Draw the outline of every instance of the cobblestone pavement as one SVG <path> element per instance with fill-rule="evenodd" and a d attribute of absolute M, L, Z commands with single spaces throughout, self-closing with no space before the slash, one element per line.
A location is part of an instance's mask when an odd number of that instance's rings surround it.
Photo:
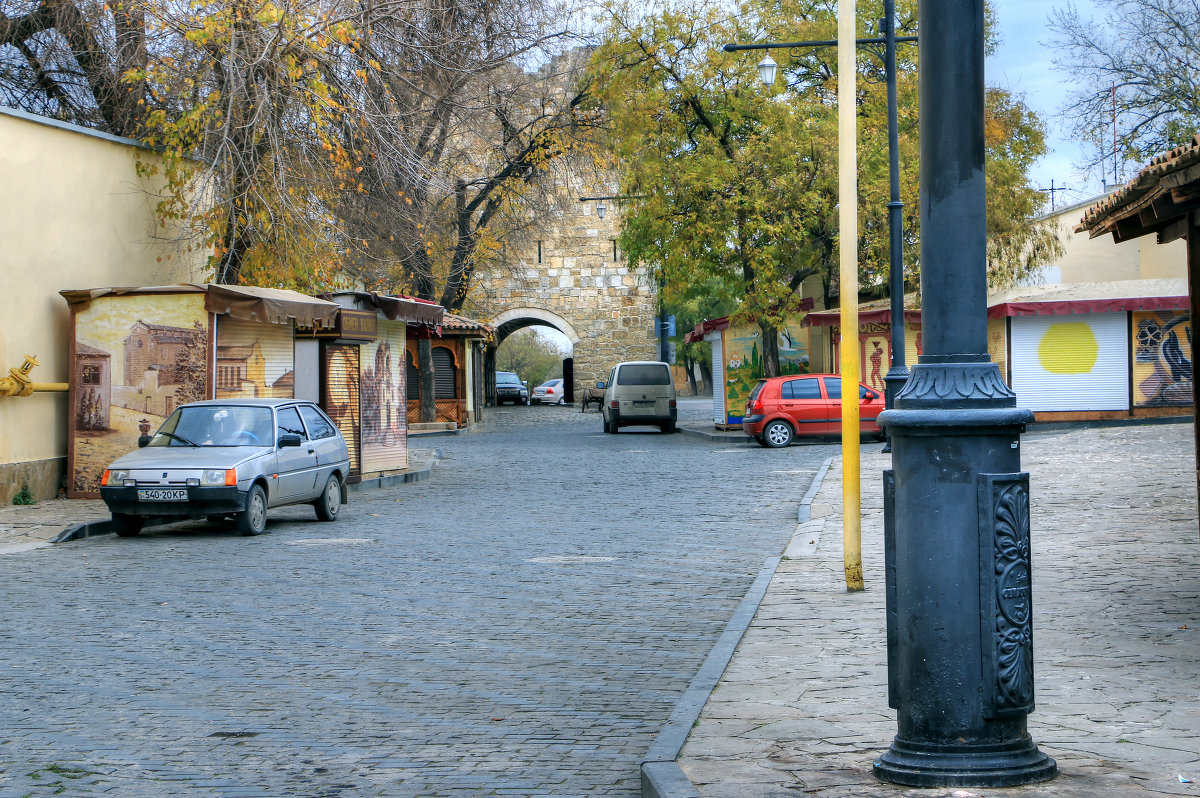
<path fill-rule="evenodd" d="M 318 524 L 307 507 L 271 511 L 267 534 L 253 539 L 204 522 L 180 522 L 132 539 L 103 536 L 0 556 L 0 679 L 0 795 L 239 796 L 631 796 L 639 794 L 637 765 L 767 557 L 780 554 L 795 526 L 795 508 L 833 445 L 765 451 L 740 439 L 721 441 L 630 429 L 604 436 L 598 414 L 569 407 L 511 407 L 488 410 L 488 421 L 469 434 L 421 441 L 441 448 L 443 458 L 428 481 L 356 495 L 337 523 Z M 703 421 L 707 405 L 689 405 Z"/>
<path fill-rule="evenodd" d="M 1133 798 L 1150 795 L 1200 795 L 1200 550 L 1190 422 L 1159 425 L 1041 432 L 1036 427 L 1022 439 L 1023 467 L 1031 473 L 1036 709 L 1027 722 L 1035 743 L 1058 761 L 1060 776 L 1042 785 L 985 791 L 989 797 Z M 752 624 L 677 761 L 704 798 L 797 796 L 891 798 L 900 795 L 971 797 L 985 792 L 963 788 L 916 790 L 877 783 L 870 767 L 896 734 L 895 713 L 887 708 L 884 620 L 881 473 L 890 459 L 874 450 L 863 454 L 863 546 L 867 591 L 847 594 L 842 571 L 840 459 L 836 460 L 813 501 L 813 520 L 799 530 Z"/>

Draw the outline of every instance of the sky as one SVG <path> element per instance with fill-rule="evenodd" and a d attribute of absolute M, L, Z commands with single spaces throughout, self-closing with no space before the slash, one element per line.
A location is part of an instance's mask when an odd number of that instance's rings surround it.
<path fill-rule="evenodd" d="M 1066 123 L 1058 115 L 1067 98 L 1070 77 L 1053 66 L 1054 51 L 1047 45 L 1052 36 L 1047 23 L 1052 10 L 1066 7 L 1066 0 L 994 0 L 1000 42 L 995 55 L 987 60 L 985 74 L 987 83 L 1023 95 L 1027 105 L 1040 115 L 1049 130 L 1047 143 L 1051 152 L 1039 161 L 1033 170 L 1034 183 L 1040 188 L 1067 186 L 1067 191 L 1055 192 L 1055 204 L 1059 207 L 1076 204 L 1096 197 L 1103 192 L 1099 175 L 1087 180 L 1076 167 L 1088 155 L 1069 136 Z M 1083 17 L 1102 18 L 1104 10 L 1093 0 L 1072 0 Z"/>

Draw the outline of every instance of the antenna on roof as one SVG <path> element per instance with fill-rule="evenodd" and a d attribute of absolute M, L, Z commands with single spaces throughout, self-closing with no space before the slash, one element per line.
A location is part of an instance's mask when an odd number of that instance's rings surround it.
<path fill-rule="evenodd" d="M 1055 187 L 1055 182 L 1052 178 L 1051 183 L 1051 187 L 1047 188 L 1040 188 L 1036 190 L 1048 193 L 1050 195 L 1051 203 L 1051 211 L 1055 211 L 1055 193 L 1061 191 L 1066 191 L 1067 189 L 1066 185 Z"/>

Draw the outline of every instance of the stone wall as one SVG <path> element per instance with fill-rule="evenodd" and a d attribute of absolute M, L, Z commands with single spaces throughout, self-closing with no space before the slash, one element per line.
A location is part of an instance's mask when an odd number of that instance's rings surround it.
<path fill-rule="evenodd" d="M 619 232 L 620 212 L 614 201 L 561 202 L 562 210 L 549 214 L 531 240 L 520 245 L 520 252 L 506 251 L 503 264 L 491 275 L 481 279 L 476 317 L 492 321 L 516 309 L 537 309 L 539 323 L 554 323 L 554 316 L 566 324 L 554 324 L 574 341 L 574 377 L 578 388 L 593 386 L 597 380 L 605 379 L 612 366 L 624 360 L 658 360 L 656 335 L 657 293 L 653 279 L 641 271 L 630 269 L 624 254 L 618 250 L 614 259 L 614 242 Z M 594 190 L 595 195 L 616 195 L 615 187 Z M 606 206 L 604 219 L 598 218 L 597 205 Z"/>

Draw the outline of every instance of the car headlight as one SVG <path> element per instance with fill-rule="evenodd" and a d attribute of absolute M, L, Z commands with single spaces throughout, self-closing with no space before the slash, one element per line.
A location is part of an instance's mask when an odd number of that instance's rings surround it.
<path fill-rule="evenodd" d="M 122 486 L 129 477 L 129 471 L 126 469 L 107 469 L 104 473 L 101 482 L 101 486 Z"/>
<path fill-rule="evenodd" d="M 237 478 L 236 469 L 208 469 L 203 472 L 200 484 L 204 486 L 229 486 L 237 484 Z"/>

